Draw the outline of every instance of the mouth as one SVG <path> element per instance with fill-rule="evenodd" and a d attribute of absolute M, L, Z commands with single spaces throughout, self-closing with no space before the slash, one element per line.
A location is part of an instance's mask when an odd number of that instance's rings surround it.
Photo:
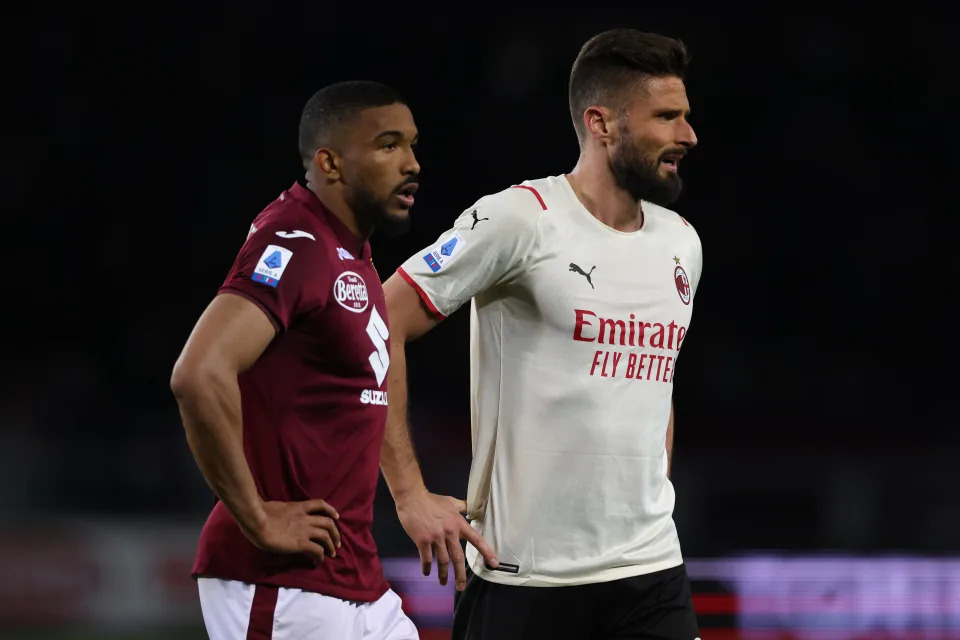
<path fill-rule="evenodd" d="M 662 155 L 660 165 L 664 167 L 667 171 L 675 173 L 678 171 L 678 167 L 681 160 L 685 154 L 680 152 L 672 152 Z"/>
<path fill-rule="evenodd" d="M 408 208 L 412 207 L 414 203 L 414 195 L 420 186 L 416 183 L 407 183 L 397 191 L 397 198 Z"/>

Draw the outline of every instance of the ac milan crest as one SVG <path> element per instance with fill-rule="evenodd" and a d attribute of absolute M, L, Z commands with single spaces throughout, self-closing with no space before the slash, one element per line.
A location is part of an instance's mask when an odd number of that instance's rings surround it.
<path fill-rule="evenodd" d="M 678 264 L 675 269 L 674 277 L 676 286 L 681 300 L 684 304 L 689 305 L 691 300 L 691 290 L 688 277 L 683 268 Z"/>

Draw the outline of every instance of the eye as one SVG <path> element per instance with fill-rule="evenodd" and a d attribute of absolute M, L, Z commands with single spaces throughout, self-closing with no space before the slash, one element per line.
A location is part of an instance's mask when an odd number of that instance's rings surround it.
<path fill-rule="evenodd" d="M 384 144 L 381 148 L 387 150 L 394 150 L 398 148 L 398 146 L 397 142 L 389 142 Z"/>

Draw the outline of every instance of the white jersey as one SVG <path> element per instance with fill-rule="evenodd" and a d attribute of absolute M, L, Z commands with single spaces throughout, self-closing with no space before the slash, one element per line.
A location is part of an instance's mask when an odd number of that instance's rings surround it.
<path fill-rule="evenodd" d="M 606 581 L 662 570 L 682 564 L 682 555 L 673 519 L 674 489 L 667 476 L 666 435 L 678 353 L 687 332 L 702 264 L 701 244 L 695 229 L 675 212 L 643 201 L 643 228 L 629 233 L 616 231 L 594 218 L 578 199 L 563 175 L 528 182 L 479 199 L 431 246 L 408 259 L 398 270 L 433 310 L 447 316 L 471 299 L 471 413 L 473 457 L 468 486 L 468 517 L 497 553 L 502 567 L 495 571 L 486 568 L 475 548 L 468 544 L 467 557 L 473 572 L 497 583 L 536 586 L 571 585 Z"/>

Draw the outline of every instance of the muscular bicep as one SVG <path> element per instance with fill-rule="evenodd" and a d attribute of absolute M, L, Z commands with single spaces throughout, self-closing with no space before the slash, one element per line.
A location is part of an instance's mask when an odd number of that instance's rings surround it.
<path fill-rule="evenodd" d="M 222 293 L 214 298 L 200 317 L 186 343 L 174 369 L 174 377 L 218 371 L 239 373 L 250 367 L 261 355 L 276 335 L 276 329 L 264 311 L 256 304 L 241 295 Z"/>
<path fill-rule="evenodd" d="M 396 339 L 406 341 L 412 340 L 422 335 L 434 327 L 442 320 L 441 316 L 430 311 L 418 292 L 405 280 L 398 273 L 394 273 L 383 285 L 384 294 L 386 299 L 390 328 L 390 335 Z"/>

